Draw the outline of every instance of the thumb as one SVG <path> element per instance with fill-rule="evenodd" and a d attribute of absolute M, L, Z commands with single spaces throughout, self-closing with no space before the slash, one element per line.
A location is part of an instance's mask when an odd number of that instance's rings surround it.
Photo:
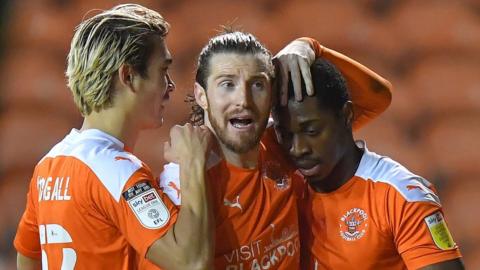
<path fill-rule="evenodd" d="M 164 141 L 164 159 L 168 162 L 174 162 L 174 157 L 171 148 L 170 142 L 166 141 L 165 143 Z"/>

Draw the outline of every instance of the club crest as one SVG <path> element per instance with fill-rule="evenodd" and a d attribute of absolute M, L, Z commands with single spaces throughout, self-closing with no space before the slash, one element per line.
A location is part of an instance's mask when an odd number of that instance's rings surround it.
<path fill-rule="evenodd" d="M 363 237 L 366 233 L 368 225 L 368 216 L 366 212 L 362 209 L 358 208 L 353 208 L 348 211 L 340 218 L 339 227 L 339 231 L 340 235 L 344 240 L 349 241 L 355 241 Z"/>

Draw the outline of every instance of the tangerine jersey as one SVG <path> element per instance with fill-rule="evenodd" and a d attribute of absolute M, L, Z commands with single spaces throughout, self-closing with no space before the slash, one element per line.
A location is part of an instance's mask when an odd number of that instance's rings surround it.
<path fill-rule="evenodd" d="M 318 193 L 309 187 L 304 202 L 301 207 L 301 231 L 302 251 L 306 260 L 302 261 L 303 269 L 349 269 L 353 266 L 357 269 L 417 269 L 429 265 L 461 257 L 458 248 L 448 230 L 439 199 L 430 183 L 421 177 L 414 174 L 398 163 L 387 157 L 375 154 L 364 147 L 364 152 L 355 175 L 346 183 L 337 190 L 327 193 Z"/>
<path fill-rule="evenodd" d="M 125 151 L 123 143 L 102 131 L 91 129 L 80 132 L 74 129 L 41 160 L 35 168 L 27 197 L 26 209 L 21 219 L 14 242 L 17 251 L 27 257 L 42 260 L 43 269 L 137 269 L 138 257 L 144 257 L 151 244 L 165 233 L 176 220 L 178 210 L 159 188 L 148 167 L 133 155 Z"/>
<path fill-rule="evenodd" d="M 299 269 L 300 259 L 298 221 L 296 189 L 300 183 L 303 189 L 303 181 L 300 176 L 293 173 L 282 158 L 274 155 L 262 144 L 260 148 L 260 155 L 258 167 L 254 169 L 239 168 L 222 160 L 218 161 L 208 169 L 209 189 L 212 200 L 215 219 L 215 269 L 243 270 L 252 269 Z M 179 167 L 175 164 L 167 164 L 160 178 L 160 185 L 171 198 L 174 203 L 181 204 L 179 173 Z"/>

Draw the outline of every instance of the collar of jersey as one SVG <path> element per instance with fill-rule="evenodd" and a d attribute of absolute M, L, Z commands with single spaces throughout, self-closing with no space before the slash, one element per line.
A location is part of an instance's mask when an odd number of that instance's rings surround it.
<path fill-rule="evenodd" d="M 362 140 L 359 140 L 355 142 L 358 147 L 362 149 L 364 153 L 363 154 L 358 167 L 355 173 L 355 176 L 362 177 L 365 173 L 367 171 L 371 170 L 372 166 L 373 168 L 376 163 L 378 163 L 379 157 L 377 154 L 368 150 L 366 142 Z"/>
<path fill-rule="evenodd" d="M 122 149 L 124 149 L 124 145 L 120 140 L 109 134 L 98 129 L 89 129 L 81 131 L 77 129 L 72 129 L 69 135 L 69 137 L 76 140 L 81 139 L 82 139 L 105 140 L 113 143 L 117 146 Z"/>
<path fill-rule="evenodd" d="M 309 193 L 313 195 L 314 199 L 316 197 L 326 197 L 334 195 L 343 192 L 347 190 L 354 184 L 356 176 L 358 176 L 368 165 L 372 159 L 372 152 L 369 151 L 367 147 L 366 142 L 362 140 L 358 140 L 354 142 L 358 145 L 356 146 L 363 150 L 362 158 L 361 159 L 358 167 L 353 177 L 351 178 L 341 186 L 337 189 L 331 192 L 325 193 L 317 192 L 309 185 L 308 184 Z"/>
<path fill-rule="evenodd" d="M 257 166 L 254 168 L 247 168 L 239 167 L 230 163 L 225 159 L 221 161 L 225 166 L 231 170 L 236 171 L 240 173 L 254 173 L 261 170 L 263 162 L 265 155 L 264 153 L 266 150 L 265 146 L 261 143 L 260 142 L 259 149 L 259 153 L 258 157 Z"/>

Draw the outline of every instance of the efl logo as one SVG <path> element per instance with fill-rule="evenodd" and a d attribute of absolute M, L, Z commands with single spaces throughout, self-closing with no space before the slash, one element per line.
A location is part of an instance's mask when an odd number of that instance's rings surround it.
<path fill-rule="evenodd" d="M 340 236 L 347 241 L 355 241 L 361 238 L 365 235 L 368 225 L 368 216 L 366 212 L 362 209 L 358 208 L 353 208 L 348 211 L 340 218 L 339 229 Z"/>
<path fill-rule="evenodd" d="M 145 195 L 142 197 L 145 203 L 146 203 L 156 198 L 155 194 L 153 192 L 151 193 L 150 193 L 146 195 Z"/>

